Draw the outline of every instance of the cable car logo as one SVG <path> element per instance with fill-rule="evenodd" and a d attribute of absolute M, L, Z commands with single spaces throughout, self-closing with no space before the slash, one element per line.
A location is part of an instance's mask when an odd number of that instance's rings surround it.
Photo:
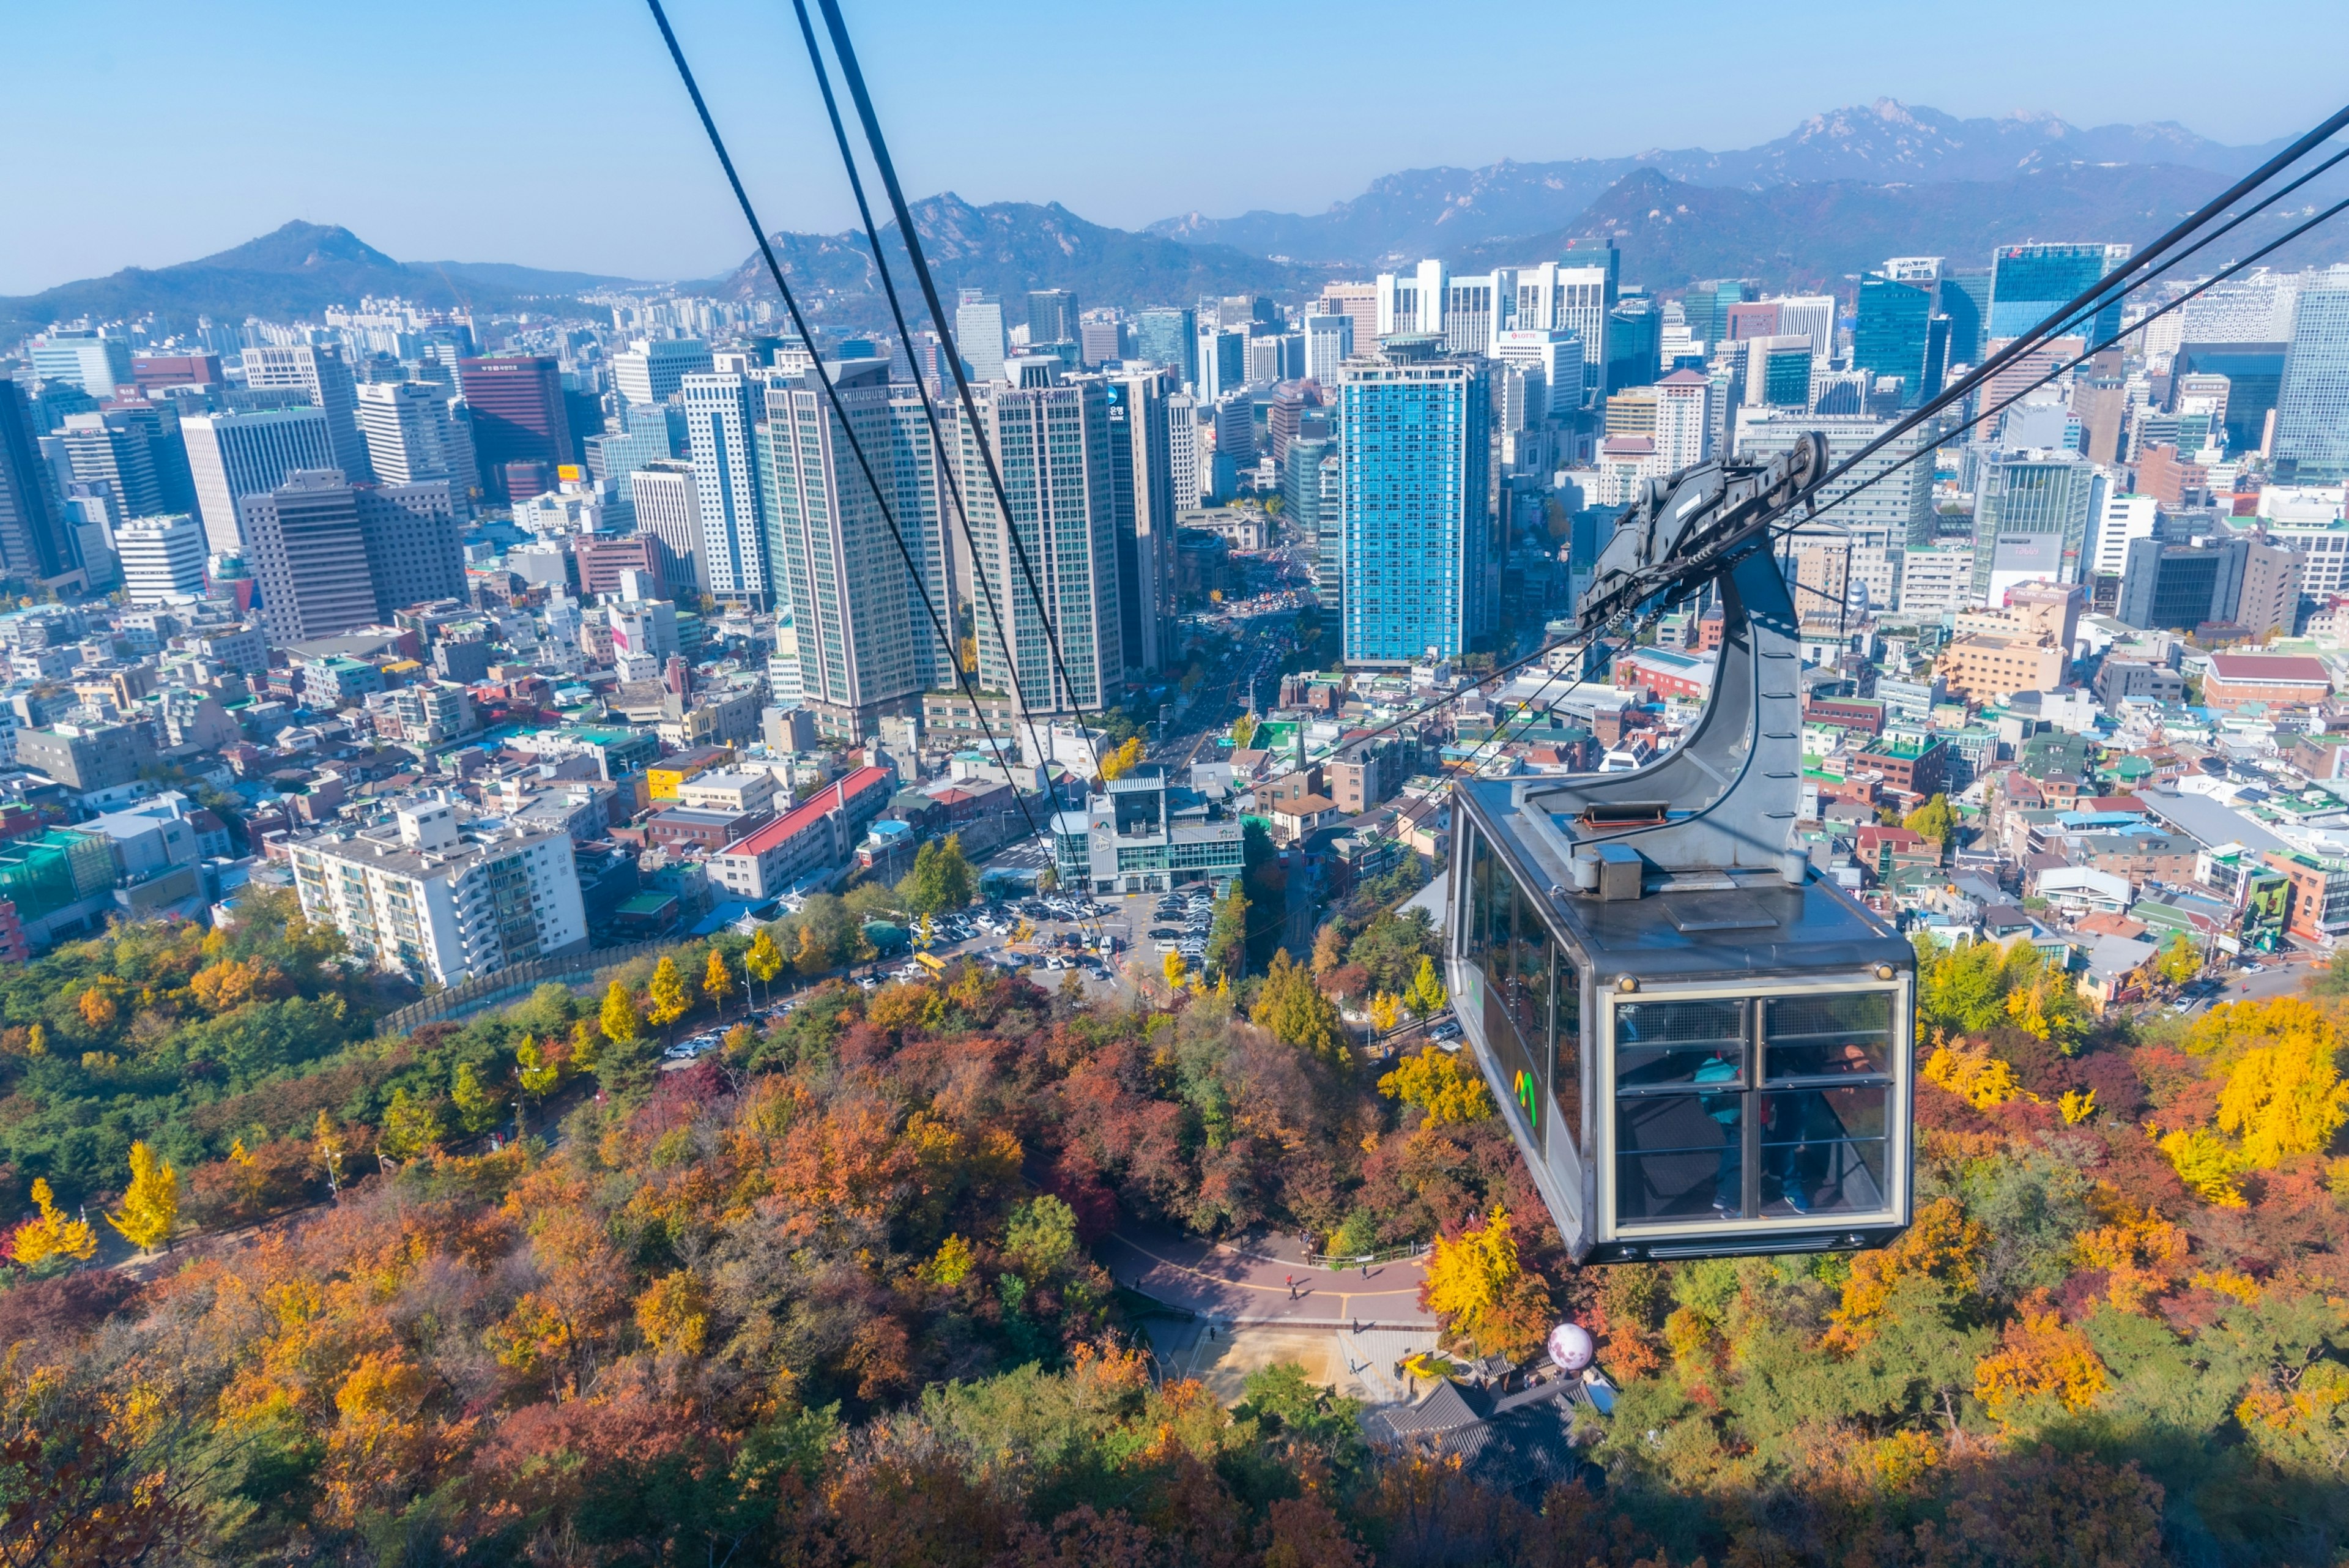
<path fill-rule="evenodd" d="M 1538 1126 L 1537 1097 L 1536 1083 L 1529 1072 L 1520 1069 L 1515 1075 L 1513 1092 L 1517 1102 L 1523 1109 L 1530 1124 Z"/>

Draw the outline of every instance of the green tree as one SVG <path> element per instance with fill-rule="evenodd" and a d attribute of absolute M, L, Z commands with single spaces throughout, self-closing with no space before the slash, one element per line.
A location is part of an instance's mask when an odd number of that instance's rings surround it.
<path fill-rule="evenodd" d="M 1246 975 L 1247 961 L 1247 917 L 1250 905 L 1239 883 L 1236 881 L 1216 904 L 1204 954 L 1205 961 L 1220 972 L 1236 976 Z"/>
<path fill-rule="evenodd" d="M 1243 714 L 1234 722 L 1231 732 L 1235 749 L 1247 749 L 1257 728 L 1255 717 L 1250 714 Z"/>
<path fill-rule="evenodd" d="M 918 848 L 911 872 L 896 886 L 895 896 L 907 911 L 916 916 L 938 914 L 968 906 L 976 889 L 976 876 L 962 850 L 958 835 L 949 835 L 945 840 L 926 842 Z"/>
<path fill-rule="evenodd" d="M 556 1086 L 560 1079 L 561 1064 L 552 1053 L 542 1049 L 533 1036 L 524 1034 L 516 1047 L 518 1082 L 523 1092 L 533 1098 L 543 1098 Z"/>
<path fill-rule="evenodd" d="M 456 1110 L 460 1125 L 466 1133 L 477 1135 L 487 1131 L 500 1120 L 501 1105 L 485 1085 L 476 1066 L 471 1062 L 461 1062 L 455 1068 L 450 1098 Z"/>

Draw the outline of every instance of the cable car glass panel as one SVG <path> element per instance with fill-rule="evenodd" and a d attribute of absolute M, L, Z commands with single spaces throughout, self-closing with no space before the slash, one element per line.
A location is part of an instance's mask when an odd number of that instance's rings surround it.
<path fill-rule="evenodd" d="M 1744 1216 L 1744 1141 L 1748 1003 L 1739 998 L 1623 1003 L 1615 1008 L 1616 1067 L 1616 1189 L 1618 1223 Z"/>

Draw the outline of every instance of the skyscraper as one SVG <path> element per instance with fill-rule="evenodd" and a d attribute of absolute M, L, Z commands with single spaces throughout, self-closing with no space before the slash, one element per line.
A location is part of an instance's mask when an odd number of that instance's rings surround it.
<path fill-rule="evenodd" d="M 1382 273 L 1376 278 L 1376 336 L 1436 334 L 1444 332 L 1446 272 L 1442 261 L 1428 258 L 1409 273 Z"/>
<path fill-rule="evenodd" d="M 1178 510 L 1197 506 L 1204 490 L 1200 459 L 1199 400 L 1191 391 L 1177 391 L 1167 398 L 1168 434 L 1168 462 L 1174 504 Z"/>
<path fill-rule="evenodd" d="M 332 469 L 333 451 L 325 412 L 314 406 L 285 409 L 189 415 L 181 423 L 194 482 L 197 504 L 211 551 L 234 555 L 243 549 L 240 504 L 245 496 L 275 489 L 295 470 Z"/>
<path fill-rule="evenodd" d="M 1309 546 L 1316 596 L 1326 625 L 1342 624 L 1341 493 L 1342 469 L 1334 441 L 1324 438 L 1300 438 L 1288 443 L 1283 466 L 1284 520 Z"/>
<path fill-rule="evenodd" d="M 675 458 L 688 449 L 685 417 L 681 406 L 671 404 L 644 404 L 624 401 L 620 409 L 623 431 L 592 436 L 585 441 L 586 464 L 593 478 L 625 489 L 629 475 L 648 463 Z"/>
<path fill-rule="evenodd" d="M 1934 283 L 1897 280 L 1874 272 L 1864 276 L 1858 286 L 1852 365 L 1874 377 L 1897 377 L 1902 380 L 1904 406 L 1914 407 L 1930 394 L 1925 390 L 1930 319 L 1934 314 Z"/>
<path fill-rule="evenodd" d="M 1339 366 L 1354 352 L 1355 323 L 1350 316 L 1333 313 L 1304 317 L 1305 377 L 1327 387 L 1335 387 Z"/>
<path fill-rule="evenodd" d="M 1340 373 L 1336 421 L 1342 460 L 1342 649 L 1347 664 L 1408 664 L 1433 651 L 1442 658 L 1460 655 L 1485 624 L 1487 607 L 1482 601 L 1490 531 L 1490 457 L 1486 381 L 1480 365 L 1466 358 L 1422 358 L 1392 350 L 1350 361 Z"/>
<path fill-rule="evenodd" d="M 685 374 L 709 374 L 713 369 L 711 350 L 707 343 L 698 338 L 636 340 L 628 350 L 612 355 L 611 364 L 614 387 L 627 404 L 648 406 L 667 402 L 677 395 Z"/>
<path fill-rule="evenodd" d="M 702 563 L 704 590 L 719 597 L 767 603 L 771 586 L 767 567 L 755 427 L 763 411 L 764 381 L 738 374 L 684 376 L 680 390 L 686 412 L 690 459 L 695 472 L 704 535 Z"/>
<path fill-rule="evenodd" d="M 573 441 L 558 362 L 549 356 L 462 358 L 458 362 L 460 386 L 472 416 L 475 455 L 483 489 L 492 499 L 502 501 L 511 497 L 509 466 L 517 463 L 540 463 L 549 483 L 556 467 L 573 461 Z"/>
<path fill-rule="evenodd" d="M 1216 452 L 1218 457 L 1228 459 L 1236 470 L 1252 469 L 1257 462 L 1253 400 L 1246 390 L 1229 392 L 1216 401 L 1215 409 Z"/>
<path fill-rule="evenodd" d="M 1079 339 L 1079 307 L 1076 294 L 1067 289 L 1030 290 L 1027 296 L 1030 351 L 1038 351 L 1045 345 Z"/>
<path fill-rule="evenodd" d="M 2335 484 L 2349 477 L 2349 267 L 2335 266 L 2312 277 L 2301 290 L 2275 410 L 2274 455 L 2279 476 L 2292 483 Z"/>
<path fill-rule="evenodd" d="M 955 342 L 968 377 L 974 381 L 1001 380 L 1008 351 L 1008 338 L 1000 303 L 981 290 L 963 288 L 956 314 Z"/>
<path fill-rule="evenodd" d="M 1528 411 L 1533 422 L 1571 417 L 1582 409 L 1585 369 L 1581 337 L 1570 328 L 1537 329 L 1512 329 L 1496 334 L 1491 351 L 1492 357 L 1538 376 L 1542 389 L 1541 408 Z"/>
<path fill-rule="evenodd" d="M 129 341 L 86 332 L 49 332 L 28 351 L 34 373 L 42 381 L 62 381 L 79 388 L 96 399 L 109 399 L 134 384 L 134 369 Z"/>
<path fill-rule="evenodd" d="M 674 592 L 697 595 L 703 587 L 701 555 L 705 535 L 698 505 L 698 483 L 692 464 L 667 458 L 648 460 L 626 474 L 639 532 L 657 538 L 665 551 L 664 577 Z"/>
<path fill-rule="evenodd" d="M 1605 335 L 1607 359 L 1606 389 L 1610 392 L 1655 383 L 1661 372 L 1661 317 L 1652 301 L 1643 296 L 1625 298 L 1608 313 Z"/>
<path fill-rule="evenodd" d="M 166 504 L 147 430 L 109 411 L 67 415 L 62 439 L 76 480 L 104 489 L 119 516 L 126 519 L 161 514 Z"/>
<path fill-rule="evenodd" d="M 2021 581 L 2081 582 L 2084 553 L 2092 521 L 2103 512 L 2108 484 L 2103 474 L 2075 452 L 2009 452 L 1983 463 L 1978 479 L 1972 594 L 1978 601 L 1999 604 L 2007 587 Z"/>
<path fill-rule="evenodd" d="M 1513 269 L 1486 274 L 1446 279 L 1443 325 L 1448 350 L 1455 354 L 1489 354 L 1494 333 L 1504 325 L 1504 317 L 1513 306 L 1516 274 Z"/>
<path fill-rule="evenodd" d="M 1717 423 L 1713 407 L 1713 386 L 1709 376 L 1685 369 L 1662 378 L 1654 387 L 1655 426 L 1653 435 L 1659 470 L 1667 474 L 1700 462 L 1712 455 L 1713 434 Z"/>
<path fill-rule="evenodd" d="M 247 560 L 254 570 L 273 641 L 288 642 L 341 634 L 359 626 L 386 621 L 399 608 L 431 599 L 463 597 L 465 587 L 461 545 L 447 485 L 442 483 L 355 488 L 336 471 L 296 471 L 278 488 L 245 497 L 241 504 Z"/>
<path fill-rule="evenodd" d="M 1151 676 L 1164 670 L 1178 650 L 1175 579 L 1175 496 L 1170 450 L 1169 396 L 1175 383 L 1172 369 L 1104 376 L 1123 657 L 1127 667 Z"/>
<path fill-rule="evenodd" d="M 0 567 L 12 576 L 27 580 L 55 578 L 73 569 L 77 558 L 67 535 L 51 471 L 42 456 L 24 389 L 13 379 L 0 378 Z"/>
<path fill-rule="evenodd" d="M 770 533 L 769 549 L 778 601 L 789 603 L 797 643 L 802 699 L 828 733 L 858 740 L 874 732 L 880 715 L 901 710 L 929 687 L 953 680 L 951 651 L 940 643 L 922 592 L 951 628 L 952 601 L 938 504 L 924 485 L 897 483 L 901 463 L 934 479 L 930 436 L 910 387 L 902 389 L 916 418 L 901 423 L 893 417 L 887 361 L 875 358 L 832 365 L 846 431 L 814 377 L 770 387 L 758 432 Z M 848 441 L 850 431 L 888 497 L 885 512 Z M 913 555 L 921 581 L 905 571 L 907 553 Z"/>
<path fill-rule="evenodd" d="M 448 483 L 454 497 L 465 498 L 478 482 L 469 426 L 454 414 L 445 389 L 421 381 L 369 382 L 357 389 L 358 417 L 375 472 L 383 483 L 398 484 L 439 481 Z"/>
<path fill-rule="evenodd" d="M 205 538 L 200 521 L 185 513 L 134 518 L 115 527 L 114 545 L 127 597 L 134 604 L 153 605 L 202 597 L 204 584 Z"/>
<path fill-rule="evenodd" d="M 2010 338 L 2021 336 L 2067 302 L 2085 292 L 2129 258 L 2132 247 L 2126 244 L 2033 244 L 2003 247 L 1992 254 L 1987 331 L 1990 337 Z M 2058 326 L 2055 336 L 2084 334 L 2091 347 L 2116 335 L 2120 323 L 2121 301 L 2114 289 L 2100 308 L 2074 317 Z"/>
<path fill-rule="evenodd" d="M 1379 289 L 1374 282 L 1341 282 L 1326 284 L 1317 304 L 1321 314 L 1343 316 L 1352 323 L 1351 340 L 1356 351 L 1365 351 L 1376 345 Z"/>
<path fill-rule="evenodd" d="M 312 405 L 325 411 L 336 464 L 354 483 L 375 478 L 367 445 L 357 424 L 355 378 L 339 348 L 329 344 L 248 347 L 243 357 L 248 389 L 296 389 L 305 391 Z"/>
<path fill-rule="evenodd" d="M 1195 310 L 1185 307 L 1161 307 L 1139 311 L 1134 319 L 1134 357 L 1158 365 L 1174 368 L 1183 386 L 1192 386 L 1197 379 L 1198 326 Z"/>
<path fill-rule="evenodd" d="M 966 421 L 956 454 L 973 537 L 972 567 L 992 594 L 975 592 L 980 685 L 1016 695 L 1022 711 L 1042 712 L 1100 709 L 1109 702 L 1126 661 L 1123 649 L 1106 387 L 1091 377 L 1050 387 L 1017 388 L 996 382 L 980 391 L 978 421 L 997 456 L 1012 514 L 1003 516 L 980 461 L 977 441 Z M 1020 540 L 1045 602 L 1040 607 L 1012 543 Z M 1055 666 L 1047 635 L 1047 616 L 1065 668 L 1065 681 Z"/>
<path fill-rule="evenodd" d="M 1196 372 L 1193 387 L 1203 407 L 1219 402 L 1223 397 L 1244 387 L 1247 379 L 1247 338 L 1239 331 L 1210 327 L 1202 329 L 1198 337 Z"/>

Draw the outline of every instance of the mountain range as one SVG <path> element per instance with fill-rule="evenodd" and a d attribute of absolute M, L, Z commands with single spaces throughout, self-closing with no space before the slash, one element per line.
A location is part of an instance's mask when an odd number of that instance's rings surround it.
<path fill-rule="evenodd" d="M 1365 193 L 1312 216 L 1257 211 L 1223 220 L 1191 214 L 1150 224 L 1148 232 L 1191 243 L 1217 243 L 1268 255 L 1361 265 L 1441 254 L 1484 239 L 1545 234 L 1566 225 L 1625 177 L 1645 170 L 1694 186 L 1757 192 L 1789 184 L 1850 182 L 1879 186 L 1956 182 L 1996 184 L 2054 168 L 2159 164 L 2226 176 L 2240 176 L 2285 143 L 2228 147 L 2169 122 L 2081 130 L 2048 114 L 1964 119 L 1887 99 L 1813 117 L 1782 138 L 1741 151 L 1653 151 L 1626 157 L 1409 171 L 1376 179 Z"/>
<path fill-rule="evenodd" d="M 1814 117 L 1777 140 L 1739 151 L 1657 151 L 1629 157 L 1401 171 L 1317 215 L 1256 212 L 1217 220 L 1195 213 L 1130 231 L 1091 223 L 1057 203 L 971 203 L 949 192 L 914 203 L 915 219 L 948 309 L 962 286 L 1014 297 L 1030 288 L 1071 288 L 1083 304 L 1154 305 L 1233 293 L 1310 294 L 1330 276 L 1363 276 L 1384 262 L 1438 255 L 1463 271 L 1556 256 L 1571 241 L 1610 239 L 1624 251 L 1624 281 L 1666 291 L 1703 276 L 1746 276 L 1777 287 L 1828 285 L 1896 254 L 1978 255 L 2023 239 L 2147 240 L 2281 145 L 2225 146 L 2168 122 L 2080 130 L 2049 115 L 1964 119 L 1886 99 Z M 169 267 L 131 269 L 0 302 L 0 344 L 61 319 L 159 317 L 169 322 L 308 317 L 370 294 L 482 311 L 553 307 L 585 290 L 632 286 L 626 278 L 485 263 L 398 262 L 342 227 L 296 222 L 229 251 Z M 776 252 L 816 325 L 837 331 L 886 332 L 889 320 L 861 233 L 774 234 Z M 733 297 L 772 296 L 762 260 L 754 255 L 724 275 L 678 286 Z M 2282 265 L 2349 257 L 2349 241 L 2323 231 L 2274 257 Z M 2270 214 L 2249 223 L 2210 252 L 2209 263 L 2246 254 L 2288 221 Z M 2335 199 L 2349 183 L 2348 171 L 2317 181 L 2292 205 Z M 893 224 L 883 233 L 894 269 L 905 259 Z M 912 319 L 926 314 L 910 287 L 900 287 Z"/>

